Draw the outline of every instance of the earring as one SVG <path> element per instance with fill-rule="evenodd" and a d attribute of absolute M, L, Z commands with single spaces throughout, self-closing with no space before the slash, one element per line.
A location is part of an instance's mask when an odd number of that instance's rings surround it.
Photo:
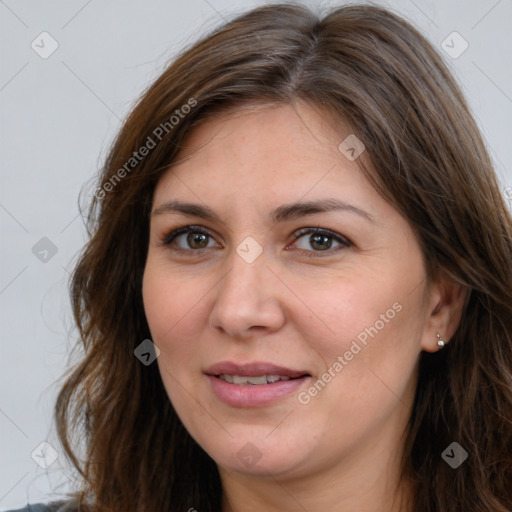
<path fill-rule="evenodd" d="M 437 344 L 439 348 L 440 349 L 441 349 L 445 346 L 445 342 L 444 341 L 439 333 L 436 333 L 437 339 Z"/>

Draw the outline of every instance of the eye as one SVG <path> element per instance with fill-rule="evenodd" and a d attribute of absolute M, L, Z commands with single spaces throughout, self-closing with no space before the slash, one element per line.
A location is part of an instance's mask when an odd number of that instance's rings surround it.
<path fill-rule="evenodd" d="M 200 226 L 187 226 L 173 230 L 162 238 L 162 245 L 170 246 L 171 249 L 178 251 L 196 251 L 202 249 L 207 249 L 219 246 L 214 240 L 210 233 Z"/>
<path fill-rule="evenodd" d="M 332 231 L 326 229 L 322 229 L 317 227 L 318 228 L 304 228 L 294 233 L 297 237 L 293 245 L 301 250 L 318 253 L 322 252 L 327 253 L 332 253 L 351 246 L 353 244 L 347 239 L 341 235 Z"/>

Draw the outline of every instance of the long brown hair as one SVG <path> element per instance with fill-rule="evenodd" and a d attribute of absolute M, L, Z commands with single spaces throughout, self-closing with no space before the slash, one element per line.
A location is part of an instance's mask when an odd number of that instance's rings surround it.
<path fill-rule="evenodd" d="M 74 496 L 84 509 L 97 512 L 209 511 L 220 511 L 222 489 L 215 462 L 195 443 L 179 420 L 165 392 L 156 363 L 145 367 L 134 355 L 135 348 L 150 335 L 143 308 L 141 286 L 148 243 L 149 217 L 155 184 L 174 159 L 184 138 L 203 120 L 223 110 L 254 104 L 289 104 L 302 100 L 346 122 L 365 146 L 371 166 L 364 170 L 377 188 L 410 222 L 422 248 L 430 277 L 442 271 L 469 291 L 458 330 L 444 350 L 434 354 L 421 353 L 418 385 L 405 444 L 402 477 L 416 483 L 415 512 L 511 512 L 512 501 L 512 219 L 500 192 L 487 150 L 462 93 L 437 52 L 417 30 L 395 14 L 375 6 L 353 5 L 337 8 L 321 18 L 299 4 L 282 4 L 257 8 L 222 26 L 182 53 L 146 91 L 125 122 L 108 155 L 89 214 L 90 238 L 72 275 L 71 296 L 84 356 L 69 372 L 57 400 L 55 413 L 58 432 L 67 454 L 80 473 L 81 486 Z M 468 459 L 455 470 L 440 455 L 454 441 L 468 451 Z M 83 453 L 74 447 L 83 444 Z"/>

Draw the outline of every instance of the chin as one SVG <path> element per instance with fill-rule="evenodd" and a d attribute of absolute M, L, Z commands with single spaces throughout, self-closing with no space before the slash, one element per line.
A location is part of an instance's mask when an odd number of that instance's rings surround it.
<path fill-rule="evenodd" d="M 243 457 L 239 456 L 239 452 L 233 452 L 226 458 L 225 453 L 217 463 L 217 464 L 229 471 L 233 471 L 250 476 L 259 476 L 265 478 L 290 477 L 297 476 L 297 461 L 290 458 L 290 453 L 276 453 L 258 456 L 260 455 L 253 456 L 249 454 L 251 450 L 247 450 L 247 452 Z"/>
<path fill-rule="evenodd" d="M 284 433 L 280 436 L 273 434 L 266 439 L 269 434 L 269 428 L 262 429 L 262 434 L 254 435 L 254 428 L 250 427 L 250 434 L 244 435 L 240 432 L 232 437 L 227 442 L 223 441 L 212 445 L 211 440 L 203 445 L 219 467 L 229 472 L 233 471 L 247 475 L 267 477 L 296 477 L 306 472 L 306 465 L 309 466 L 312 461 L 314 451 L 304 444 L 303 433 L 295 442 L 291 441 L 291 436 Z"/>

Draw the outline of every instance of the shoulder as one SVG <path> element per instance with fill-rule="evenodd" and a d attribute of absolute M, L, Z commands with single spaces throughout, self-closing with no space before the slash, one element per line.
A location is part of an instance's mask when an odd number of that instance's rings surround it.
<path fill-rule="evenodd" d="M 40 503 L 38 504 L 27 504 L 25 507 L 14 510 L 10 510 L 6 512 L 71 512 L 75 510 L 71 503 L 62 501 L 45 504 Z"/>

